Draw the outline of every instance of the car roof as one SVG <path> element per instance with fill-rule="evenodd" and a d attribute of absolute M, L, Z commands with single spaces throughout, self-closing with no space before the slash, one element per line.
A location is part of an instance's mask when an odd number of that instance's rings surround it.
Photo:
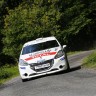
<path fill-rule="evenodd" d="M 56 40 L 57 39 L 53 36 L 49 37 L 39 38 L 36 39 L 25 43 L 23 47 L 34 44 L 40 43 L 52 40 Z"/>

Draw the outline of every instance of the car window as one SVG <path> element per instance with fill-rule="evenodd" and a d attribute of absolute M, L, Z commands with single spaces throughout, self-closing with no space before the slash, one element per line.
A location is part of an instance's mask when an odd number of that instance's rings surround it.
<path fill-rule="evenodd" d="M 52 48 L 60 46 L 59 45 L 56 40 L 53 40 L 45 42 L 32 45 L 27 46 L 23 48 L 22 55 L 34 52 L 47 49 Z"/>

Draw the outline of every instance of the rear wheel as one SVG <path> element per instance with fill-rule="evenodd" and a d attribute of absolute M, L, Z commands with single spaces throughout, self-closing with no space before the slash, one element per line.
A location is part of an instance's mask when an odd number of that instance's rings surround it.
<path fill-rule="evenodd" d="M 67 53 L 65 51 L 65 60 L 67 67 L 67 69 L 65 70 L 69 71 L 70 69 L 70 67 L 67 56 Z"/>
<path fill-rule="evenodd" d="M 65 70 L 69 71 L 70 70 L 70 66 L 67 58 L 66 61 L 67 69 Z"/>

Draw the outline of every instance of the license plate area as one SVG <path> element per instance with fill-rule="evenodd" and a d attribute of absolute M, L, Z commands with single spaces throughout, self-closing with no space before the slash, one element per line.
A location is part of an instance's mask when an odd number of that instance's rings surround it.
<path fill-rule="evenodd" d="M 47 64 L 43 64 L 35 66 L 35 70 L 46 68 L 49 68 L 50 67 L 50 63 L 45 63 Z"/>

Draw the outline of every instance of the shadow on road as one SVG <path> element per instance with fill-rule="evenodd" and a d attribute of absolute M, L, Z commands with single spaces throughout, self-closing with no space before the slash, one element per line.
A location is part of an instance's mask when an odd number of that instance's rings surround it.
<path fill-rule="evenodd" d="M 82 69 L 81 68 L 80 64 L 79 66 L 73 67 L 68 70 L 65 70 L 57 73 L 49 74 L 48 76 L 56 75 L 63 74 L 71 72 L 78 70 Z"/>
<path fill-rule="evenodd" d="M 69 72 L 75 71 L 81 69 L 81 65 L 73 67 L 72 67 Z"/>
<path fill-rule="evenodd" d="M 67 71 L 66 70 L 61 72 L 51 74 L 47 75 L 49 74 L 43 76 L 35 77 L 28 80 L 25 80 L 27 81 L 25 82 L 34 80 L 38 79 L 49 76 L 59 75 L 68 73 L 78 70 L 82 69 L 81 68 L 81 66 L 75 66 L 77 67 L 73 67 L 69 69 L 71 70 Z M 13 85 L 13 83 L 9 83 L 11 84 L 4 84 L 0 85 L 0 90 L 1 90 L 9 86 Z"/>
<path fill-rule="evenodd" d="M 32 78 L 27 81 L 29 81 L 39 79 L 43 77 L 50 76 L 58 75 L 63 74 L 64 74 L 78 70 L 82 69 L 81 68 L 80 64 L 79 66 L 74 67 L 70 68 L 71 69 L 67 71 L 65 70 L 60 72 L 49 74 L 42 76 Z"/>

